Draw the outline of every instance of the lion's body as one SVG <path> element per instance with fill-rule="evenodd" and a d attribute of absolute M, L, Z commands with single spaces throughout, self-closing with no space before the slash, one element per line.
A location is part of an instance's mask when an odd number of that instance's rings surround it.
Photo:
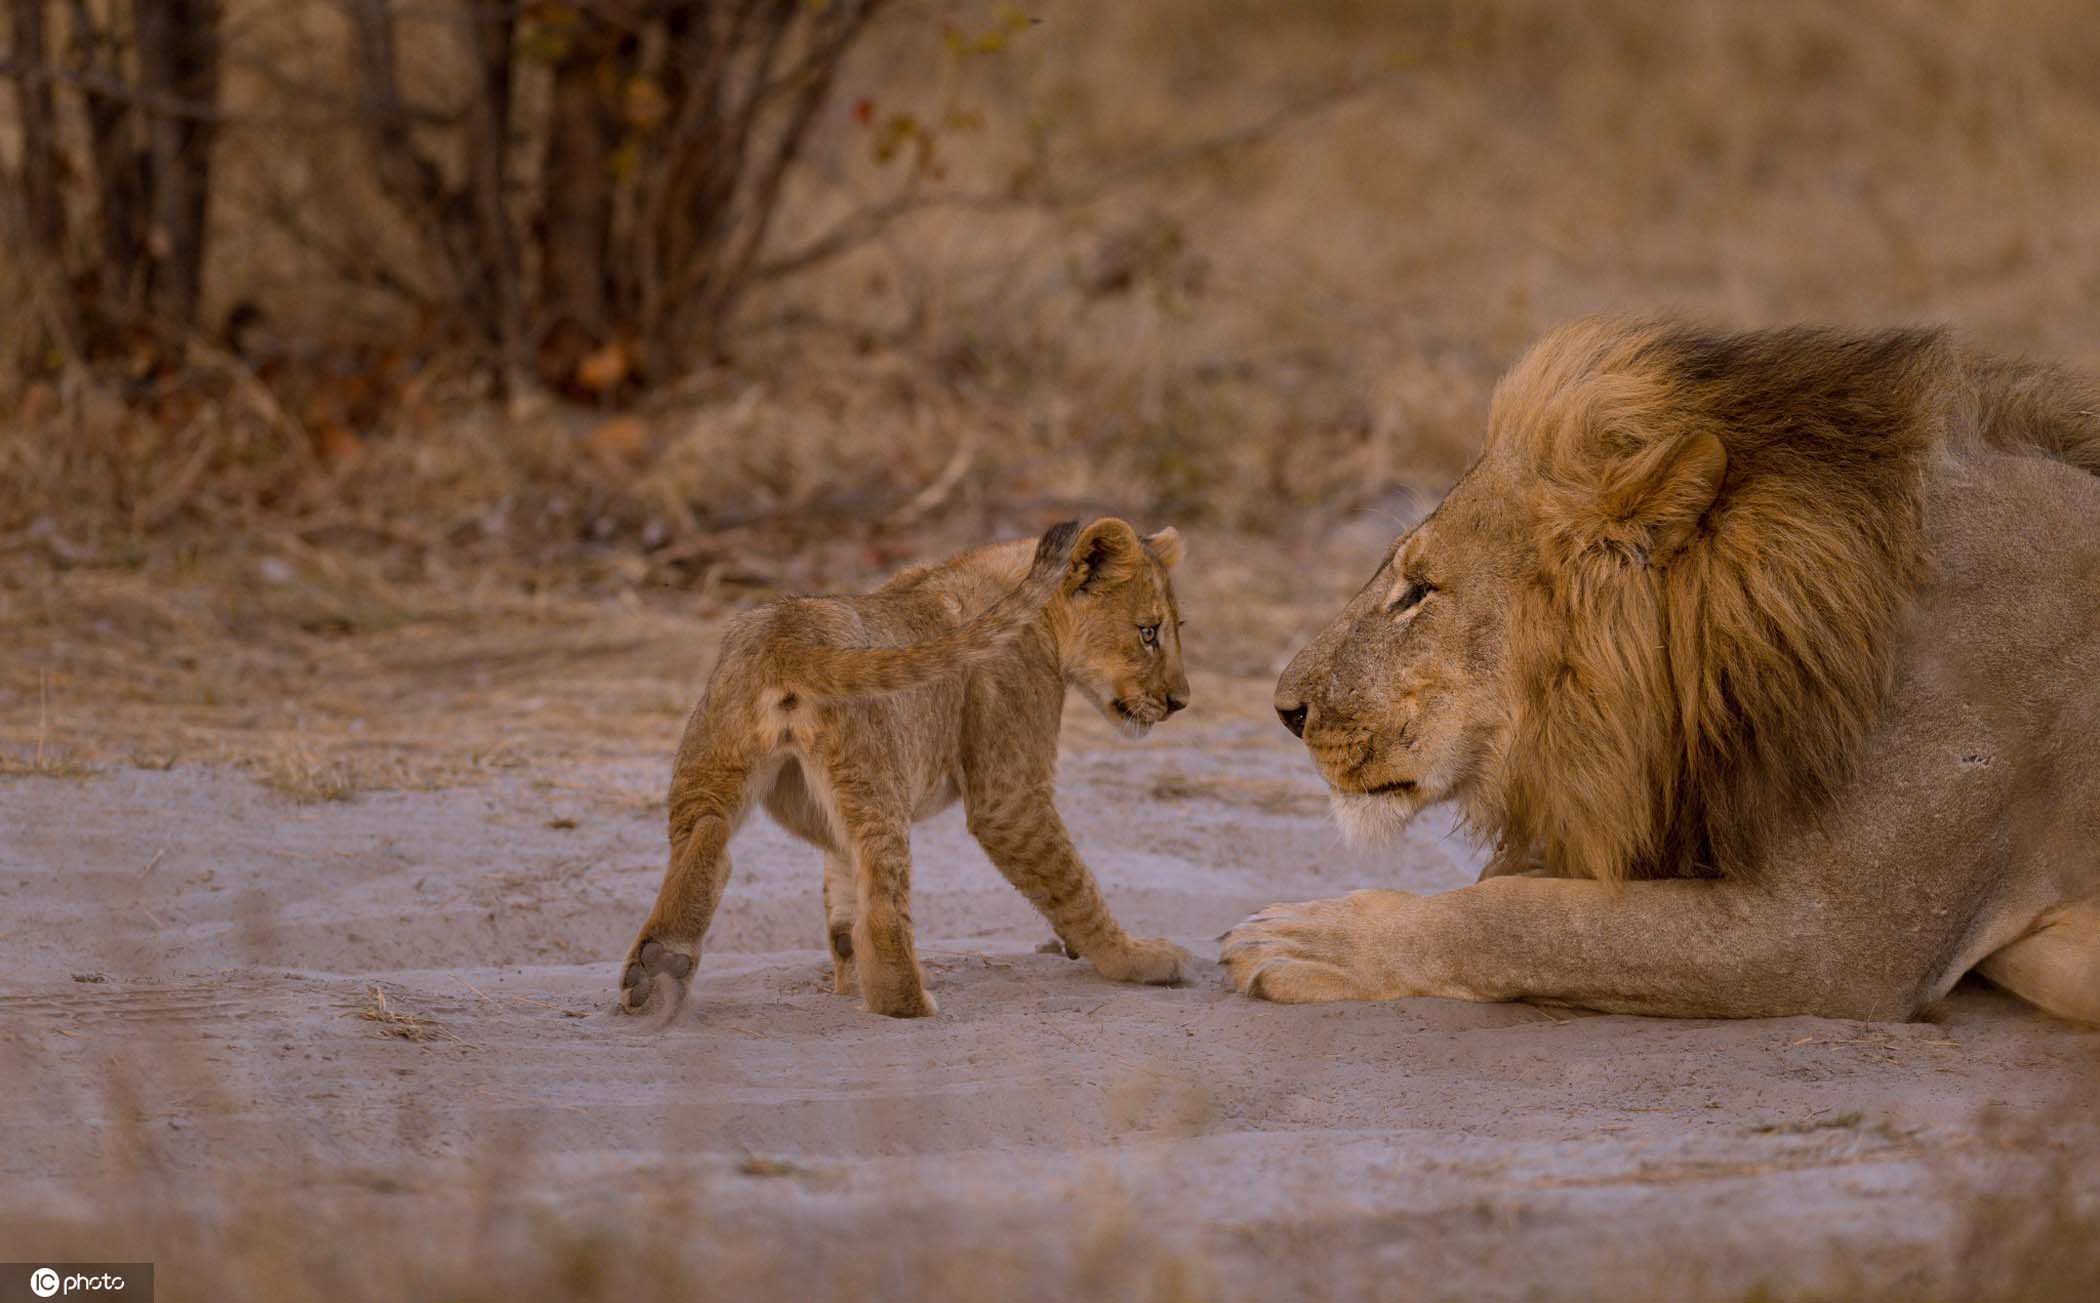
<path fill-rule="evenodd" d="M 761 803 L 786 830 L 823 851 L 826 928 L 840 994 L 857 989 L 870 1010 L 900 1016 L 931 1015 L 910 931 L 909 826 L 961 799 L 975 834 L 1003 874 L 1043 911 L 1068 949 L 1113 978 L 1155 982 L 1179 980 L 1186 956 L 1165 940 L 1132 938 L 1116 923 L 1065 834 L 1053 802 L 1057 740 L 1066 685 L 1077 682 L 1130 727 L 1149 727 L 1186 702 L 1168 568 L 1180 548 L 1171 530 L 1142 541 L 1121 521 L 1103 521 L 1084 531 L 1053 529 L 1041 542 L 994 545 L 903 573 L 867 596 L 789 599 L 739 617 L 729 628 L 705 695 L 690 718 L 674 766 L 669 801 L 670 863 L 660 897 L 623 966 L 623 1007 L 633 1010 L 682 995 L 729 874 L 727 842 L 748 810 Z M 1144 625 L 1158 630 L 1156 643 L 1139 641 Z"/>
<path fill-rule="evenodd" d="M 1341 618 L 1295 661 L 1278 687 L 1279 710 L 1295 711 L 1344 811 L 1365 827 L 1392 827 L 1435 800 L 1455 800 L 1497 849 L 1483 883 L 1433 898 L 1378 892 L 1264 912 L 1234 933 L 1225 955 L 1242 987 L 1285 1000 L 1439 993 L 1489 999 L 1535 997 L 1618 1010 L 1689 1015 L 1824 1014 L 1907 1017 L 1974 967 L 2053 1011 L 2100 1022 L 2100 597 L 2100 401 L 2075 377 L 1968 354 L 1932 332 L 1771 331 L 1731 337 L 1671 327 L 1582 323 L 1545 339 L 1499 388 L 1484 457 Z M 1387 594 L 1404 581 L 1413 605 L 1397 611 Z"/>

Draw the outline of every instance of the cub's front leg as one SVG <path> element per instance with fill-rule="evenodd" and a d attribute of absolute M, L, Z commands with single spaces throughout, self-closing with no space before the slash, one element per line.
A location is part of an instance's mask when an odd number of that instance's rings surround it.
<path fill-rule="evenodd" d="M 1185 980 L 1194 959 L 1183 949 L 1164 938 L 1132 938 L 1111 915 L 1090 870 L 1076 852 L 1054 804 L 1048 781 L 997 794 L 966 791 L 968 827 L 1001 873 L 1045 916 L 1066 948 L 1091 962 L 1099 972 L 1113 980 L 1153 984 L 1174 984 Z"/>

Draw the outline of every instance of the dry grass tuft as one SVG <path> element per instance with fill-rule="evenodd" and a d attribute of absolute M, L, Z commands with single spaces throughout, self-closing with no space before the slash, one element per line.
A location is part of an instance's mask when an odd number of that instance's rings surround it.
<path fill-rule="evenodd" d="M 256 779 L 266 787 L 283 794 L 300 804 L 347 801 L 353 798 L 360 789 L 357 778 L 344 762 L 318 758 L 312 751 L 298 745 L 289 745 L 264 760 Z"/>
<path fill-rule="evenodd" d="M 368 1002 L 356 1011 L 355 1016 L 361 1020 L 378 1024 L 382 1034 L 418 1044 L 426 1043 L 440 1038 L 454 1040 L 460 1039 L 435 1020 L 403 1010 L 390 1004 L 383 988 L 375 984 L 368 988 Z"/>
<path fill-rule="evenodd" d="M 99 768 L 53 745 L 50 738 L 49 693 L 49 674 L 39 675 L 39 703 L 33 748 L 28 756 L 20 757 L 0 753 L 0 777 L 87 778 L 99 773 Z"/>
<path fill-rule="evenodd" d="M 61 752 L 47 753 L 41 750 L 26 758 L 0 754 L 0 777 L 27 777 L 77 779 L 92 777 L 103 771 L 99 767 Z"/>

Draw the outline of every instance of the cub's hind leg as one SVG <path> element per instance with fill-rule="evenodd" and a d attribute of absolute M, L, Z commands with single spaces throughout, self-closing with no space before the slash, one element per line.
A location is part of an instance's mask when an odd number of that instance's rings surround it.
<path fill-rule="evenodd" d="M 843 995 L 857 991 L 853 936 L 858 895 L 852 856 L 827 849 L 824 853 L 824 878 L 823 893 L 828 944 L 834 965 L 835 993 Z"/>
<path fill-rule="evenodd" d="M 854 967 L 864 1005 L 869 1011 L 894 1017 L 925 1017 L 937 1013 L 935 1001 L 925 990 L 914 941 L 910 908 L 910 861 L 908 825 L 899 819 L 849 826 L 857 897 L 856 916 L 851 935 Z"/>
<path fill-rule="evenodd" d="M 828 766 L 829 800 L 852 867 L 853 919 L 850 935 L 852 966 L 867 1010 L 895 1017 L 932 1016 L 938 1009 L 925 990 L 913 939 L 910 906 L 909 803 L 843 764 Z"/>
<path fill-rule="evenodd" d="M 669 802 L 670 857 L 656 903 L 622 964 L 620 1009 L 634 1014 L 655 1007 L 674 1009 L 682 1002 L 699 957 L 701 945 L 731 874 L 728 842 L 750 807 L 760 757 L 730 741 L 691 736 L 702 725 L 695 719 L 673 776 Z"/>

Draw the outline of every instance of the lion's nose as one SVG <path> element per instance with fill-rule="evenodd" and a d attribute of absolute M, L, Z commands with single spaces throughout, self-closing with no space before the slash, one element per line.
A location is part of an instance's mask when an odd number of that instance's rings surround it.
<path fill-rule="evenodd" d="M 1303 737 L 1309 709 L 1305 705 L 1287 706 L 1280 705 L 1276 707 L 1278 716 L 1284 725 L 1294 736 Z"/>
<path fill-rule="evenodd" d="M 1168 695 L 1165 700 L 1165 708 L 1168 715 L 1179 712 L 1187 706 L 1188 702 L 1185 698 L 1174 695 Z"/>

